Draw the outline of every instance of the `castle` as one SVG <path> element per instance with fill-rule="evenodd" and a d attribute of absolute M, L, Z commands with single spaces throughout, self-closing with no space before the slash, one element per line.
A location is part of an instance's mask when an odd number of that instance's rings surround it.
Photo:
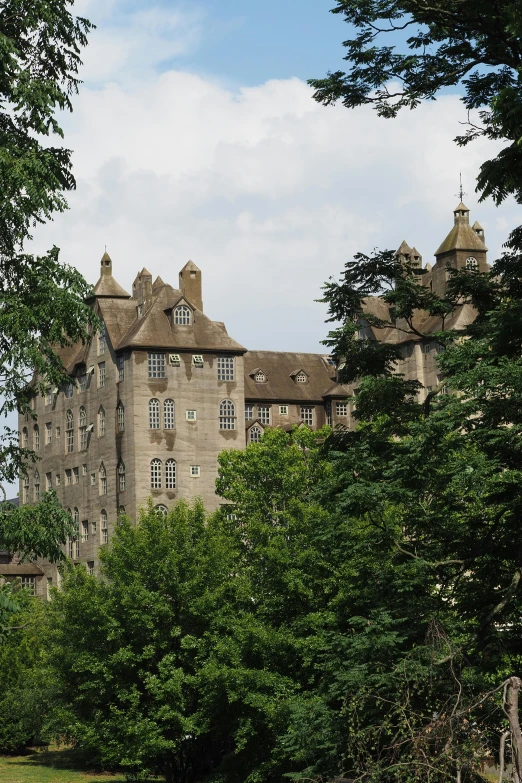
<path fill-rule="evenodd" d="M 224 323 L 210 320 L 203 311 L 201 270 L 190 260 L 180 272 L 177 289 L 144 269 L 138 273 L 129 295 L 114 279 L 111 259 L 106 252 L 101 259 L 100 276 L 89 302 L 104 326 L 87 345 L 76 344 L 59 352 L 70 379 L 63 388 L 52 388 L 34 398 L 35 419 L 19 417 L 20 443 L 33 449 L 40 459 L 20 481 L 20 503 L 37 503 L 41 492 L 53 488 L 78 525 L 79 537 L 69 540 L 66 553 L 75 562 L 84 562 L 91 573 L 97 572 L 99 547 L 109 542 L 120 513 L 136 518 L 139 508 L 151 497 L 155 506 L 165 512 L 178 500 L 200 497 L 210 511 L 220 503 L 214 491 L 217 474 L 217 456 L 223 449 L 240 448 L 258 441 L 267 427 L 291 428 L 300 423 L 316 429 L 324 425 L 353 427 L 348 387 L 337 382 L 335 364 L 328 355 L 269 351 L 249 351 L 229 336 Z M 437 251 L 433 268 L 428 264 L 419 281 L 441 295 L 444 291 L 449 267 L 487 269 L 483 228 L 469 225 L 469 211 L 461 202 L 454 211 L 454 226 Z M 361 337 L 401 343 L 402 365 L 398 371 L 421 382 L 427 391 L 438 383 L 436 362 L 437 344 L 396 328 L 376 330 L 361 323 Z M 48 586 L 59 579 L 56 567 L 44 562 L 22 564 L 0 554 L 0 574 L 9 579 L 18 576 L 36 594 L 45 596 Z M 396 254 L 421 266 L 421 255 L 403 241 Z M 425 334 L 439 330 L 439 320 L 416 314 Z M 470 320 L 474 314 L 465 305 L 452 316 L 452 327 Z M 386 321 L 386 304 L 376 297 L 370 305 Z"/>

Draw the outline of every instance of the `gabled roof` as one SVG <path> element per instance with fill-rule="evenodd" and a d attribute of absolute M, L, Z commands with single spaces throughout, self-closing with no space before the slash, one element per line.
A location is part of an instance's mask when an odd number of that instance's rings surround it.
<path fill-rule="evenodd" d="M 397 256 L 400 255 L 404 255 L 408 256 L 411 254 L 412 250 L 406 242 L 407 241 L 403 240 L 395 255 Z"/>
<path fill-rule="evenodd" d="M 335 383 L 324 392 L 323 397 L 328 398 L 341 398 L 345 399 L 353 393 L 348 386 L 339 383 Z"/>
<path fill-rule="evenodd" d="M 271 351 L 248 351 L 244 357 L 245 379 L 245 399 L 249 401 L 261 400 L 272 401 L 279 401 L 283 403 L 306 401 L 321 404 L 324 391 L 332 385 L 335 368 L 329 365 L 323 356 L 319 354 L 313 354 Z M 296 383 L 292 376 L 297 366 L 308 375 L 308 383 Z M 260 370 L 266 374 L 267 381 L 263 383 L 255 383 L 253 376 Z"/>

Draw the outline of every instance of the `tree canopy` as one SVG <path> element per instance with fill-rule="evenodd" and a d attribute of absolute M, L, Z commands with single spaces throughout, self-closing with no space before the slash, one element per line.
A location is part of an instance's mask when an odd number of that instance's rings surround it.
<path fill-rule="evenodd" d="M 481 165 L 477 187 L 483 199 L 491 196 L 499 204 L 510 194 L 522 203 L 522 157 L 519 144 L 522 115 L 522 21 L 518 0 L 456 0 L 450 3 L 442 0 L 338 0 L 331 12 L 343 16 L 350 27 L 350 36 L 343 44 L 349 71 L 332 71 L 324 78 L 310 80 L 317 101 L 327 105 L 340 101 L 349 108 L 372 104 L 381 116 L 393 119 L 403 107 L 414 109 L 424 100 L 433 100 L 442 89 L 459 86 L 463 89 L 462 99 L 469 121 L 467 132 L 455 139 L 461 145 L 481 136 L 506 143 L 499 153 Z"/>

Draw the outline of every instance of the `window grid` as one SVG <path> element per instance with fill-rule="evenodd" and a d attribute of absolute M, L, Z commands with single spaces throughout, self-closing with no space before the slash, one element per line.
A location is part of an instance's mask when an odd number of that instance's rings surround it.
<path fill-rule="evenodd" d="M 200 466 L 198 465 L 191 465 L 190 468 L 190 475 L 193 477 L 199 477 L 200 475 Z"/>
<path fill-rule="evenodd" d="M 101 437 L 105 436 L 106 426 L 106 417 L 104 408 L 100 407 L 98 414 L 98 436 Z"/>
<path fill-rule="evenodd" d="M 338 402 L 336 404 L 336 415 L 339 416 L 347 416 L 348 414 L 348 403 Z"/>
<path fill-rule="evenodd" d="M 152 352 L 148 354 L 148 378 L 165 378 L 166 374 L 165 353 L 154 353 Z"/>
<path fill-rule="evenodd" d="M 107 513 L 103 508 L 100 513 L 100 526 L 101 544 L 108 544 L 108 520 Z"/>
<path fill-rule="evenodd" d="M 263 433 L 262 432 L 261 428 L 255 425 L 250 428 L 249 433 L 249 443 L 256 443 L 260 442 Z"/>
<path fill-rule="evenodd" d="M 257 411 L 258 413 L 257 417 L 262 424 L 270 424 L 270 406 L 258 406 Z"/>
<path fill-rule="evenodd" d="M 245 420 L 248 421 L 253 420 L 254 406 L 253 404 L 245 404 Z"/>
<path fill-rule="evenodd" d="M 65 387 L 64 392 L 66 398 L 72 398 L 73 394 L 73 385 L 71 382 L 67 383 Z"/>
<path fill-rule="evenodd" d="M 36 594 L 36 580 L 35 576 L 30 576 L 26 575 L 20 577 L 21 583 L 21 587 L 26 589 L 30 595 L 35 596 Z"/>
<path fill-rule="evenodd" d="M 126 475 L 125 470 L 125 466 L 123 462 L 119 463 L 118 471 L 119 487 L 119 491 L 122 492 L 125 490 Z"/>
<path fill-rule="evenodd" d="M 189 308 L 185 305 L 181 305 L 176 307 L 174 313 L 174 323 L 177 325 L 189 325 L 191 322 L 191 312 Z"/>
<path fill-rule="evenodd" d="M 117 407 L 117 416 L 118 432 L 124 432 L 125 426 L 125 409 L 123 404 L 120 401 Z"/>
<path fill-rule="evenodd" d="M 266 376 L 264 372 L 260 371 L 258 372 L 257 372 L 254 378 L 254 381 L 257 382 L 265 382 L 266 380 Z"/>
<path fill-rule="evenodd" d="M 73 470 L 73 483 L 75 484 L 79 483 L 79 471 L 78 467 L 74 467 Z"/>
<path fill-rule="evenodd" d="M 46 489 L 47 491 L 51 489 L 52 489 L 52 474 L 53 473 L 50 472 L 46 473 Z"/>
<path fill-rule="evenodd" d="M 162 464 L 161 459 L 156 458 L 151 461 L 150 465 L 151 475 L 151 489 L 161 489 L 162 481 L 161 483 Z"/>
<path fill-rule="evenodd" d="M 299 372 L 296 376 L 295 378 L 296 382 L 301 383 L 306 383 L 308 379 L 306 374 L 303 372 Z"/>
<path fill-rule="evenodd" d="M 27 449 L 28 447 L 28 432 L 27 428 L 24 427 L 22 431 L 22 447 Z"/>
<path fill-rule="evenodd" d="M 123 381 L 125 378 L 125 360 L 124 356 L 119 356 L 117 360 L 118 370 L 118 377 L 119 381 Z"/>
<path fill-rule="evenodd" d="M 99 490 L 100 495 L 107 495 L 107 476 L 105 467 L 103 463 L 100 466 L 99 475 L 99 479 L 100 483 Z"/>
<path fill-rule="evenodd" d="M 202 355 L 193 355 L 192 358 L 192 362 L 193 366 L 202 368 L 204 366 L 203 357 Z"/>
<path fill-rule="evenodd" d="M 106 382 L 106 366 L 105 362 L 100 362 L 98 365 L 98 387 L 100 388 L 105 386 Z"/>
<path fill-rule="evenodd" d="M 235 430 L 235 408 L 234 403 L 230 400 L 224 400 L 220 403 L 219 422 L 220 430 Z"/>
<path fill-rule="evenodd" d="M 86 450 L 88 438 L 87 437 L 87 414 L 85 406 L 81 406 L 79 412 L 79 430 L 80 450 Z"/>
<path fill-rule="evenodd" d="M 309 426 L 313 426 L 313 420 L 314 408 L 309 406 L 302 406 L 301 409 L 301 421 Z"/>
<path fill-rule="evenodd" d="M 149 429 L 160 429 L 160 408 L 159 399 L 154 398 L 149 401 Z"/>
<path fill-rule="evenodd" d="M 48 422 L 45 426 L 46 426 L 46 434 L 45 432 L 46 438 L 46 445 L 48 445 L 52 443 L 52 423 Z"/>
<path fill-rule="evenodd" d="M 66 485 L 72 485 L 72 470 L 70 469 L 66 469 L 65 471 L 66 481 Z"/>
<path fill-rule="evenodd" d="M 102 355 L 105 354 L 106 346 L 106 339 L 105 326 L 102 322 L 100 331 L 98 337 L 98 355 Z"/>
<path fill-rule="evenodd" d="M 288 415 L 288 406 L 286 405 L 280 405 L 279 408 L 279 414 L 282 415 Z"/>
<path fill-rule="evenodd" d="M 186 413 L 186 420 L 191 421 L 196 421 L 197 417 L 196 410 L 187 410 Z"/>
<path fill-rule="evenodd" d="M 217 362 L 217 374 L 218 380 L 229 381 L 234 381 L 235 376 L 234 369 L 234 357 L 218 357 Z"/>
<path fill-rule="evenodd" d="M 171 399 L 166 399 L 164 402 L 164 429 L 175 429 L 175 414 L 174 401 Z"/>
<path fill-rule="evenodd" d="M 85 392 L 87 389 L 88 377 L 86 373 L 82 373 L 79 377 L 79 392 Z"/>
<path fill-rule="evenodd" d="M 52 405 L 52 393 L 51 389 L 47 389 L 45 393 L 45 405 Z"/>
<path fill-rule="evenodd" d="M 40 498 L 40 480 L 39 471 L 35 469 L 34 474 L 34 502 L 38 502 Z"/>
<path fill-rule="evenodd" d="M 30 478 L 26 477 L 24 479 L 22 491 L 22 499 L 23 503 L 27 503 L 29 498 L 29 479 Z"/>
<path fill-rule="evenodd" d="M 34 450 L 39 452 L 40 448 L 40 436 L 39 427 L 38 425 L 34 425 Z"/>
<path fill-rule="evenodd" d="M 81 522 L 81 542 L 85 544 L 88 540 L 88 522 L 89 521 L 85 520 Z"/>
<path fill-rule="evenodd" d="M 73 452 L 74 448 L 74 424 L 72 411 L 68 410 L 66 414 L 66 447 L 68 453 Z"/>
<path fill-rule="evenodd" d="M 156 511 L 166 516 L 168 513 L 168 507 L 163 504 L 159 504 L 155 506 Z"/>
<path fill-rule="evenodd" d="M 166 489 L 176 489 L 176 461 L 173 459 L 167 459 L 165 465 L 165 485 Z"/>
<path fill-rule="evenodd" d="M 330 426 L 332 425 L 332 406 L 331 402 L 327 402 L 325 405 L 325 414 L 326 424 Z"/>

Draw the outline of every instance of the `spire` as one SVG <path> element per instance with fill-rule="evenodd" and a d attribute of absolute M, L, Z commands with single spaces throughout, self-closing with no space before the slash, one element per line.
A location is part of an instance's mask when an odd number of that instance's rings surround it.
<path fill-rule="evenodd" d="M 481 234 L 469 225 L 469 208 L 461 201 L 454 210 L 454 225 L 450 232 L 435 253 L 436 257 L 458 250 L 475 251 L 487 251 L 484 241 L 483 233 Z"/>
<path fill-rule="evenodd" d="M 100 277 L 94 288 L 94 293 L 97 297 L 120 298 L 130 298 L 130 296 L 117 282 L 112 275 L 112 260 L 106 249 L 100 261 Z"/>

